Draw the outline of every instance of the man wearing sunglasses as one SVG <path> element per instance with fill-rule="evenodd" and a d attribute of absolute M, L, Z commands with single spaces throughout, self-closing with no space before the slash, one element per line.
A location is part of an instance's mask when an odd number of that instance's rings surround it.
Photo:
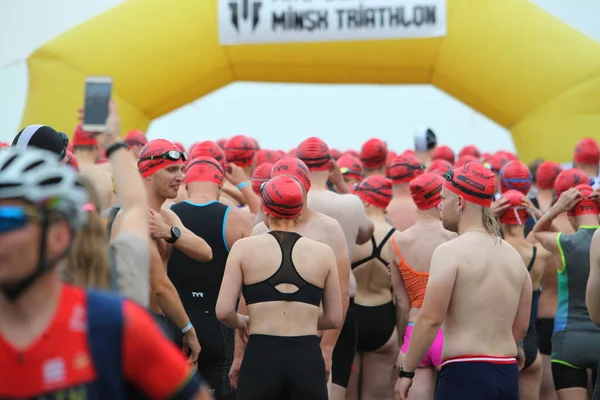
<path fill-rule="evenodd" d="M 180 336 L 184 334 L 184 346 L 191 349 L 190 362 L 196 363 L 200 349 L 195 329 L 185 311 L 176 289 L 167 276 L 166 268 L 173 246 L 197 261 L 209 261 L 212 257 L 212 250 L 204 240 L 185 228 L 176 214 L 164 205 L 165 201 L 176 197 L 184 178 L 183 170 L 188 157 L 172 143 L 163 139 L 157 139 L 149 142 L 141 151 L 138 161 L 138 169 L 144 181 L 149 205 L 150 236 L 152 240 L 150 244 L 150 278 L 151 292 L 150 307 L 163 331 L 174 341 L 178 341 Z M 121 214 L 119 212 L 113 224 L 111 235 L 116 238 L 119 232 Z M 120 146 L 128 146 L 124 143 Z"/>
<path fill-rule="evenodd" d="M 55 270 L 67 254 L 74 235 L 85 223 L 87 194 L 72 168 L 60 163 L 50 152 L 37 149 L 21 149 L 12 148 L 0 151 L 0 316 L 0 398 L 87 398 L 120 399 L 127 397 L 126 382 L 150 398 L 210 399 L 206 387 L 201 387 L 199 377 L 193 375 L 181 354 L 165 339 L 147 313 L 133 302 L 111 295 L 63 284 Z"/>
<path fill-rule="evenodd" d="M 411 340 L 400 370 L 396 393 L 400 399 L 407 399 L 416 369 L 433 342 L 442 323 L 444 324 L 444 342 L 441 368 L 435 398 L 441 400 L 459 399 L 472 400 L 493 398 L 506 400 L 519 399 L 519 381 L 518 348 L 528 328 L 531 308 L 532 285 L 529 273 L 519 253 L 498 236 L 498 224 L 490 210 L 495 191 L 495 177 L 489 169 L 477 162 L 470 162 L 446 174 L 439 207 L 444 229 L 458 233 L 458 237 L 440 245 L 434 252 L 430 264 L 430 273 L 423 304 L 413 327 Z"/>

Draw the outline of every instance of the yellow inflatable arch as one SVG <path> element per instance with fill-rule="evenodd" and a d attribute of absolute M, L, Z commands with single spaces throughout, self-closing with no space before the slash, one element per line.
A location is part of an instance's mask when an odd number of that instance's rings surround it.
<path fill-rule="evenodd" d="M 123 129 L 146 129 L 150 121 L 234 81 L 302 82 L 306 83 L 432 84 L 486 115 L 511 131 L 520 157 L 527 162 L 538 156 L 562 162 L 570 160 L 576 141 L 587 136 L 600 138 L 600 44 L 549 15 L 527 0 L 447 0 L 448 32 L 444 38 L 342 42 L 221 46 L 218 39 L 217 0 L 130 0 L 43 45 L 29 57 L 29 89 L 23 124 L 45 123 L 70 133 L 76 122 L 76 110 L 82 104 L 84 80 L 87 75 L 106 75 L 114 77 L 114 93 L 122 119 Z"/>

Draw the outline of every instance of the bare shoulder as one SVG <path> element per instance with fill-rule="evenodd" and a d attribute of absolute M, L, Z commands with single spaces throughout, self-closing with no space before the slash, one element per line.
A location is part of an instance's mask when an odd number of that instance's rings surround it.
<path fill-rule="evenodd" d="M 315 257 L 320 259 L 327 258 L 335 258 L 332 248 L 328 245 L 324 243 L 302 236 L 298 241 L 296 245 L 299 246 L 299 250 L 306 252 L 310 252 L 311 257 Z"/>
<path fill-rule="evenodd" d="M 229 218 L 232 218 L 236 221 L 242 221 L 246 222 L 247 221 L 251 222 L 252 220 L 251 215 L 248 209 L 229 206 Z"/>
<path fill-rule="evenodd" d="M 230 254 L 234 252 L 238 253 L 241 252 L 247 253 L 251 253 L 269 240 L 271 239 L 266 235 L 257 235 L 259 236 L 254 236 L 238 239 L 233 245 L 230 251 Z"/>
<path fill-rule="evenodd" d="M 269 230 L 266 226 L 264 222 L 260 222 L 254 226 L 252 232 L 252 236 L 255 236 L 267 233 Z"/>
<path fill-rule="evenodd" d="M 341 194 L 340 197 L 346 203 L 353 209 L 362 210 L 360 211 L 364 212 L 364 206 L 362 202 L 359 197 L 353 194 Z"/>
<path fill-rule="evenodd" d="M 339 222 L 334 218 L 322 213 L 318 213 L 320 223 L 320 227 L 325 230 L 329 233 L 339 233 L 343 234 L 343 230 Z"/>

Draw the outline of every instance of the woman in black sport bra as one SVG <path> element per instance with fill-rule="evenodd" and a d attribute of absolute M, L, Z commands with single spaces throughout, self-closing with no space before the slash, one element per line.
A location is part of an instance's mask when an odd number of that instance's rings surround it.
<path fill-rule="evenodd" d="M 390 239 L 396 230 L 385 221 L 385 210 L 391 199 L 392 181 L 380 175 L 373 175 L 362 181 L 357 187 L 355 194 L 363 201 L 368 216 L 376 227 L 370 242 L 355 247 L 353 261 L 351 266 L 357 282 L 357 293 L 351 306 L 355 314 L 358 336 L 357 350 L 354 360 L 352 373 L 348 389 L 347 400 L 387 399 L 392 393 L 396 379 L 394 364 L 398 351 L 398 337 L 396 327 L 396 308 L 393 302 L 391 277 L 387 257 L 389 253 Z"/>
<path fill-rule="evenodd" d="M 317 334 L 318 330 L 340 328 L 343 318 L 336 261 L 332 250 L 328 246 L 301 236 L 293 231 L 300 217 L 303 204 L 303 193 L 299 183 L 293 178 L 281 175 L 263 184 L 261 191 L 261 201 L 269 233 L 242 239 L 236 242 L 230 251 L 216 307 L 216 315 L 224 324 L 240 330 L 242 336 L 248 328 L 249 334 L 239 376 L 236 400 L 324 400 L 328 399 L 325 366 Z M 241 290 L 248 307 L 248 317 L 237 314 L 236 308 Z M 318 311 L 322 301 L 323 312 Z"/>

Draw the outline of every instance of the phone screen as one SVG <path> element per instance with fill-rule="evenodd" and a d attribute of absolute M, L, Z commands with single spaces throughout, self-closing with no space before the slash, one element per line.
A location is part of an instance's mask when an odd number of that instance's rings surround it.
<path fill-rule="evenodd" d="M 108 106 L 111 95 L 111 88 L 112 84 L 109 82 L 93 82 L 87 81 L 85 88 L 84 126 L 91 126 L 95 125 L 100 127 L 104 126 L 109 111 Z"/>

